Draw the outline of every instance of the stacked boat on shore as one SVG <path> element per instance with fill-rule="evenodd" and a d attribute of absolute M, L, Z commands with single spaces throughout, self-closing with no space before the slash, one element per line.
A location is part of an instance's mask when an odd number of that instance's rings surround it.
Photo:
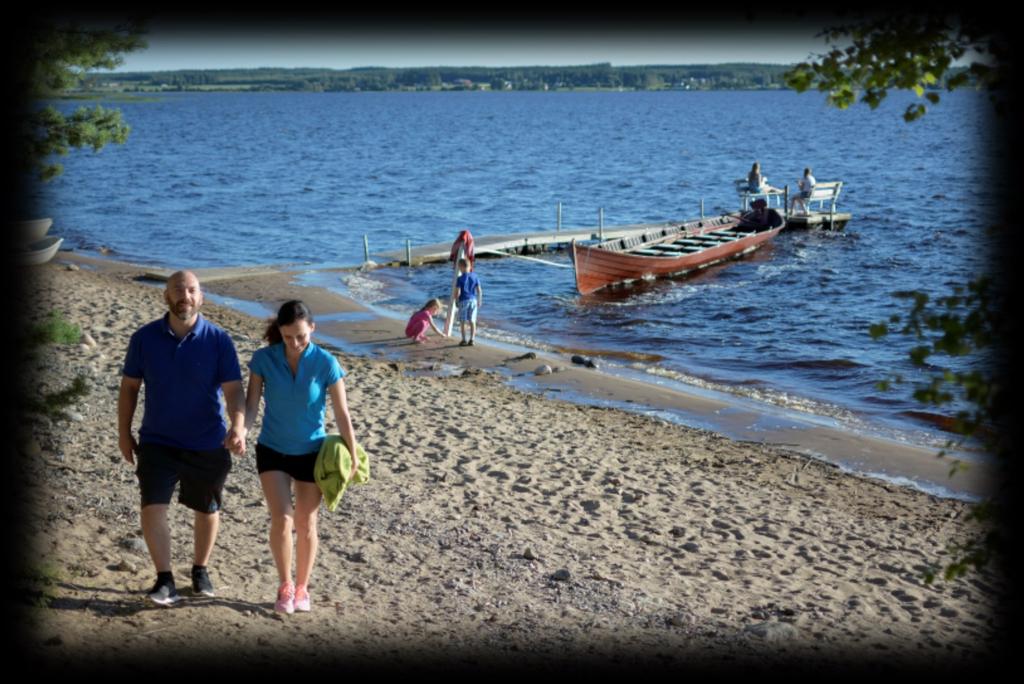
<path fill-rule="evenodd" d="M 39 219 L 14 222 L 15 250 L 16 262 L 21 264 L 30 265 L 44 264 L 53 258 L 63 242 L 63 238 L 47 235 L 53 221 L 49 218 Z"/>

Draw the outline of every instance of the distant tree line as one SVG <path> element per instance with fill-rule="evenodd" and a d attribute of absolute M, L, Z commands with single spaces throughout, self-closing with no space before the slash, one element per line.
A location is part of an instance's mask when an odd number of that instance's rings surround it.
<path fill-rule="evenodd" d="M 784 75 L 791 66 L 762 64 L 735 64 L 668 66 L 613 66 L 608 63 L 580 66 L 534 67 L 463 67 L 387 68 L 369 67 L 346 70 L 262 68 L 258 69 L 204 70 L 92 74 L 83 88 L 126 91 L 181 90 L 323 91 L 459 90 L 526 90 L 605 89 L 656 90 L 668 89 L 715 90 L 781 89 L 786 87 Z"/>

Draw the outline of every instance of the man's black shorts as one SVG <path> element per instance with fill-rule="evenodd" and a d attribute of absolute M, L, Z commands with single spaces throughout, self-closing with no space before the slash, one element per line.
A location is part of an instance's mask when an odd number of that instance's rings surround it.
<path fill-rule="evenodd" d="M 304 482 L 315 482 L 314 470 L 319 451 L 304 455 L 289 455 L 283 454 L 262 444 L 256 443 L 257 470 L 260 474 L 270 471 L 279 471 L 284 472 L 296 480 Z"/>
<path fill-rule="evenodd" d="M 209 451 L 192 451 L 151 443 L 139 444 L 136 474 L 139 480 L 143 507 L 153 504 L 170 504 L 175 486 L 180 482 L 179 502 L 191 509 L 201 513 L 213 513 L 222 509 L 222 491 L 232 464 L 228 450 L 222 448 Z"/>

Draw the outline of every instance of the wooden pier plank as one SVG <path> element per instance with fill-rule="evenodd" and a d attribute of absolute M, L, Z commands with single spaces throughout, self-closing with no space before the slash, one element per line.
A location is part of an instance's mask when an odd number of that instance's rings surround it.
<path fill-rule="evenodd" d="M 525 232 L 475 237 L 475 250 L 480 253 L 515 250 L 531 247 L 541 248 L 554 245 L 568 244 L 573 240 L 591 240 L 601 236 L 605 239 L 628 238 L 679 224 L 684 221 L 668 221 L 660 223 L 635 224 L 599 227 L 588 227 L 569 229 Z M 386 262 L 404 264 L 410 255 L 413 265 L 448 261 L 450 254 L 451 242 L 413 246 L 407 254 L 405 249 L 375 253 L 372 257 Z M 828 226 L 830 222 L 829 213 L 812 212 L 808 215 L 790 215 L 788 220 L 793 228 Z M 714 242 L 732 241 L 740 237 L 733 234 L 725 235 L 714 231 L 703 236 L 694 236 L 698 242 L 688 244 L 706 244 Z M 835 212 L 833 221 L 840 228 L 853 217 L 849 213 Z M 677 241 L 678 245 L 687 243 L 690 238 Z M 453 242 L 458 232 L 453 231 Z M 708 219 L 717 218 L 709 215 Z"/>
<path fill-rule="evenodd" d="M 616 226 L 607 226 L 602 230 L 597 227 L 591 227 L 553 231 L 540 231 L 476 237 L 474 243 L 476 252 L 520 249 L 526 247 L 538 247 L 562 244 L 567 244 L 573 240 L 588 240 L 597 238 L 600 233 L 606 239 L 629 237 L 679 224 L 679 220 L 653 224 L 636 224 Z M 414 264 L 448 261 L 452 242 L 423 245 L 411 248 L 410 253 Z M 372 256 L 380 259 L 405 263 L 407 255 L 405 249 L 376 253 Z M 453 240 L 457 233 L 453 233 Z"/>
<path fill-rule="evenodd" d="M 841 212 L 837 212 L 830 218 L 829 212 L 815 212 L 813 211 L 806 215 L 798 214 L 792 214 L 787 218 L 788 227 L 794 228 L 829 227 L 834 223 L 839 229 L 843 228 L 852 218 L 851 213 Z"/>

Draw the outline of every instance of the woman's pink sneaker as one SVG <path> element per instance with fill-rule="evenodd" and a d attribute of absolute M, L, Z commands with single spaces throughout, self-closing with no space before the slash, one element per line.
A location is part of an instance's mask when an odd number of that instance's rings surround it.
<path fill-rule="evenodd" d="M 274 607 L 275 611 L 288 614 L 294 613 L 295 609 L 295 590 L 291 582 L 285 582 L 280 585 L 277 596 L 277 600 Z"/>
<path fill-rule="evenodd" d="M 300 585 L 295 589 L 294 600 L 294 610 L 301 612 L 309 612 L 311 608 L 310 596 L 305 586 Z"/>

